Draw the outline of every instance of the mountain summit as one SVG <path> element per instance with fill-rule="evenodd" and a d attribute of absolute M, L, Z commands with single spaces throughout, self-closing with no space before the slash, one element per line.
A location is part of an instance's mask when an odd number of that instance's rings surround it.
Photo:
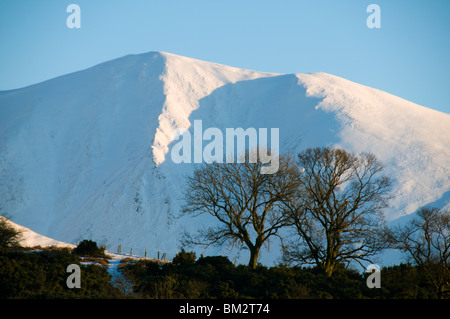
<path fill-rule="evenodd" d="M 71 243 L 88 238 L 111 247 L 148 248 L 173 255 L 179 246 L 179 236 L 186 230 L 197 229 L 205 220 L 179 216 L 180 208 L 183 203 L 184 177 L 192 173 L 195 164 L 176 163 L 171 160 L 170 152 L 178 133 L 193 131 L 194 120 L 202 120 L 203 128 L 214 127 L 224 131 L 228 128 L 279 128 L 280 151 L 300 151 L 308 147 L 325 146 L 338 146 L 352 152 L 373 152 L 385 167 L 385 173 L 393 179 L 393 198 L 385 214 L 388 222 L 413 213 L 421 206 L 431 204 L 441 207 L 450 202 L 450 115 L 421 106 L 384 92 L 324 73 L 304 74 L 276 74 L 245 70 L 161 52 L 127 56 L 21 89 L 0 92 L 0 215 L 7 215 L 14 221 L 46 236 Z"/>

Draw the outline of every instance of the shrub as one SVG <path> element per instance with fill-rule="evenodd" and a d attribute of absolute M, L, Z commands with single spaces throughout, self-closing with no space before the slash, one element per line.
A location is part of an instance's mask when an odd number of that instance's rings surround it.
<path fill-rule="evenodd" d="M 80 256 L 99 257 L 106 257 L 103 247 L 98 247 L 96 242 L 91 240 L 82 240 L 74 250 L 75 253 Z"/>
<path fill-rule="evenodd" d="M 0 248 L 15 248 L 20 247 L 20 242 L 21 232 L 10 225 L 8 223 L 6 218 L 2 216 L 0 216 Z"/>
<path fill-rule="evenodd" d="M 183 248 L 180 253 L 179 253 L 174 257 L 172 262 L 174 266 L 183 267 L 189 266 L 194 264 L 196 259 L 196 255 L 195 252 L 186 252 Z"/>
<path fill-rule="evenodd" d="M 67 298 L 120 298 L 123 296 L 110 282 L 111 277 L 106 270 L 95 265 L 82 265 L 77 255 L 72 253 L 67 249 L 63 249 L 53 250 L 50 249 L 42 251 L 32 251 L 32 252 L 0 250 L 0 298 L 50 298 L 54 299 Z M 71 289 L 67 287 L 66 281 L 69 275 L 66 270 L 69 264 L 76 264 L 80 266 L 81 274 L 81 288 L 77 288 Z"/>

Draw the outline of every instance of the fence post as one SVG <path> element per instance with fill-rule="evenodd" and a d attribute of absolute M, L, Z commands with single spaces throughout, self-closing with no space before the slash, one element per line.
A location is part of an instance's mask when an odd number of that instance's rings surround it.
<path fill-rule="evenodd" d="M 145 248 L 145 252 L 144 256 L 147 257 L 147 245 Z"/>
<path fill-rule="evenodd" d="M 130 257 L 132 254 L 132 247 L 130 250 Z"/>
<path fill-rule="evenodd" d="M 118 249 L 118 253 L 121 253 L 121 244 L 119 244 Z"/>

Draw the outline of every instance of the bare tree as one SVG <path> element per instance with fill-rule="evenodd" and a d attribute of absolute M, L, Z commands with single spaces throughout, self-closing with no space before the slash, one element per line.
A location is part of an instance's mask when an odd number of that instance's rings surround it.
<path fill-rule="evenodd" d="M 381 210 L 386 207 L 389 196 L 390 183 L 387 177 L 379 175 L 382 169 L 381 163 L 371 154 L 353 155 L 341 149 L 321 148 L 313 148 L 299 154 L 299 164 L 302 169 L 301 180 L 301 188 L 295 200 L 287 204 L 287 211 L 296 233 L 296 238 L 283 245 L 283 258 L 288 263 L 311 264 L 316 265 L 330 277 L 338 264 L 348 264 L 352 261 L 360 262 L 367 261 L 378 252 L 387 246 L 387 237 L 388 233 Z"/>
<path fill-rule="evenodd" d="M 394 233 L 395 235 L 396 247 L 407 253 L 414 263 L 418 265 L 426 274 L 432 283 L 439 298 L 443 298 L 444 295 L 450 293 L 450 211 L 441 210 L 436 208 L 424 207 L 417 212 L 417 216 L 411 220 L 408 224 L 398 227 Z"/>
<path fill-rule="evenodd" d="M 226 243 L 233 245 L 246 246 L 250 252 L 249 266 L 255 269 L 261 247 L 269 242 L 270 237 L 278 236 L 279 229 L 286 225 L 287 219 L 283 212 L 283 202 L 291 199 L 298 190 L 299 184 L 299 175 L 297 165 L 292 157 L 279 155 L 279 167 L 277 172 L 273 174 L 262 174 L 261 169 L 267 161 L 249 161 L 249 152 L 242 163 L 231 163 L 223 164 L 217 163 L 205 164 L 194 172 L 193 176 L 188 179 L 187 190 L 185 195 L 186 203 L 182 212 L 195 216 L 206 214 L 213 216 L 218 221 L 217 225 L 201 230 L 194 236 L 190 236 L 187 240 L 189 244 L 214 245 L 220 246 Z"/>

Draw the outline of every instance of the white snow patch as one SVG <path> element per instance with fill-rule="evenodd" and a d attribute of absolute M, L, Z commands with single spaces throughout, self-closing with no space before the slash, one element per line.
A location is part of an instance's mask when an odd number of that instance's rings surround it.
<path fill-rule="evenodd" d="M 0 216 L 1 219 L 6 219 L 7 223 L 15 229 L 20 231 L 20 240 L 19 242 L 22 247 L 32 248 L 35 247 L 52 247 L 71 248 L 71 249 L 77 246 L 72 244 L 56 240 L 42 235 L 35 232 L 28 228 L 15 223 L 4 217 Z"/>

